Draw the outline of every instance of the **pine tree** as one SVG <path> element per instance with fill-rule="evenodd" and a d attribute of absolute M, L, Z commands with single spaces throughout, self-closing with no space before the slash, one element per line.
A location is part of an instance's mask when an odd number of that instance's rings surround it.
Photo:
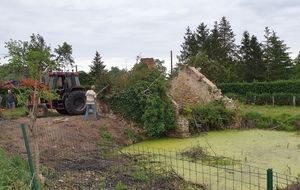
<path fill-rule="evenodd" d="M 291 71 L 292 71 L 290 79 L 291 77 L 291 79 L 295 79 L 299 80 L 300 78 L 300 52 L 298 52 L 298 54 L 294 60 L 293 61 L 293 65 Z"/>
<path fill-rule="evenodd" d="M 288 52 L 286 51 L 289 49 L 284 42 L 284 41 L 279 38 L 274 31 L 271 31 L 267 26 L 265 29 L 265 34 L 264 36 L 266 40 L 264 43 L 264 60 L 266 64 L 267 68 L 267 78 L 269 81 L 280 80 L 288 79 L 290 76 L 292 64 L 292 62 Z"/>
<path fill-rule="evenodd" d="M 184 37 L 184 41 L 182 45 L 181 44 L 182 50 L 179 52 L 181 53 L 177 58 L 180 63 L 183 63 L 187 61 L 190 56 L 194 56 L 197 55 L 198 51 L 198 47 L 195 35 L 190 29 L 190 27 L 187 27 L 186 32 Z"/>
<path fill-rule="evenodd" d="M 92 62 L 94 64 L 90 65 L 90 69 L 91 68 L 89 73 L 91 77 L 94 80 L 90 81 L 92 82 L 92 84 L 96 85 L 96 89 L 99 90 L 100 90 L 109 84 L 109 80 L 108 71 L 104 68 L 107 66 L 102 63 L 105 63 L 101 60 L 102 58 L 98 51 L 97 50 L 94 58 Z M 91 85 L 90 83 L 89 85 Z"/>
<path fill-rule="evenodd" d="M 237 56 L 235 40 L 235 36 L 231 28 L 230 23 L 225 19 L 227 18 L 223 17 L 222 18 L 219 24 L 215 21 L 214 27 L 211 31 L 210 37 L 209 40 L 209 47 L 207 53 L 209 58 L 213 60 L 221 66 L 215 67 L 215 69 L 223 69 L 219 71 L 216 73 L 220 73 L 223 75 L 217 75 L 221 78 L 215 80 L 217 81 L 224 82 L 231 82 L 237 80 L 236 64 Z"/>
<path fill-rule="evenodd" d="M 209 59 L 214 60 L 219 60 L 220 55 L 219 55 L 221 47 L 220 35 L 219 32 L 218 24 L 219 23 L 215 22 L 214 27 L 211 31 L 209 38 L 209 48 L 208 46 L 207 52 Z"/>
<path fill-rule="evenodd" d="M 202 23 L 197 27 L 196 31 L 195 38 L 196 36 L 197 46 L 199 49 L 198 51 L 202 53 L 206 53 L 208 49 L 209 45 L 209 29 L 207 29 L 207 25 L 206 25 L 203 23 Z"/>
<path fill-rule="evenodd" d="M 225 17 L 222 17 L 221 21 L 220 21 L 218 29 L 219 33 L 220 41 L 220 46 L 221 44 L 219 55 L 219 59 L 223 60 L 227 60 L 231 61 L 235 59 L 236 55 L 236 44 L 234 43 L 235 41 L 235 34 L 234 34 L 230 24 L 229 21 L 227 21 Z"/>
<path fill-rule="evenodd" d="M 265 80 L 266 69 L 262 58 L 263 53 L 262 50 L 261 45 L 257 40 L 257 39 L 253 34 L 250 39 L 250 35 L 248 31 L 243 32 L 243 39 L 242 37 L 241 45 L 239 51 L 240 56 L 240 60 L 238 65 L 238 69 L 239 81 L 253 82 L 254 81 L 261 81 Z"/>
<path fill-rule="evenodd" d="M 92 62 L 92 65 L 88 66 L 90 67 L 90 72 L 89 74 L 94 77 L 98 77 L 99 75 L 104 73 L 105 71 L 106 73 L 105 67 L 107 66 L 102 63 L 105 63 L 101 60 L 102 58 L 98 51 L 96 51 L 95 56 Z"/>

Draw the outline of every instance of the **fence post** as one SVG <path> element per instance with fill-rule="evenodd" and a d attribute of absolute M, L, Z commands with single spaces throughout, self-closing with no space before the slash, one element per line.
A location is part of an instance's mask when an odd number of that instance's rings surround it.
<path fill-rule="evenodd" d="M 296 104 L 296 98 L 297 97 L 293 96 L 293 106 L 297 105 Z"/>
<path fill-rule="evenodd" d="M 30 169 L 33 182 L 34 188 L 36 190 L 38 190 L 38 187 L 35 174 L 33 164 L 31 155 L 30 150 L 30 149 L 27 137 L 24 123 L 21 123 L 21 125 L 24 141 L 25 145 L 28 158 L 29 164 Z"/>
<path fill-rule="evenodd" d="M 267 172 L 267 190 L 273 190 L 273 173 L 272 169 L 268 169 Z"/>

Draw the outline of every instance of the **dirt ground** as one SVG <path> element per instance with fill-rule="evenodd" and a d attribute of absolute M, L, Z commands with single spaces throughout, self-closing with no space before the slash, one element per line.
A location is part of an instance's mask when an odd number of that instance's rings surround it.
<path fill-rule="evenodd" d="M 83 136 L 87 136 L 91 139 L 95 140 L 99 138 L 99 136 L 101 129 L 107 130 L 114 138 L 115 142 L 121 145 L 124 144 L 131 144 L 130 140 L 125 137 L 125 129 L 127 128 L 127 124 L 123 120 L 114 119 L 110 117 L 100 117 L 96 122 L 91 119 L 89 121 L 85 121 L 83 115 L 79 115 L 77 116 L 50 116 L 43 118 L 38 118 L 36 121 L 36 125 L 40 131 L 47 130 L 48 133 L 52 131 L 53 132 L 55 131 L 61 134 L 77 134 Z M 15 150 L 18 151 L 25 152 L 24 141 L 22 134 L 21 125 L 22 122 L 26 127 L 29 123 L 29 118 L 25 117 L 13 118 L 6 118 L 0 117 L 0 145 L 4 146 L 5 149 L 9 151 Z M 31 134 L 29 130 L 26 135 L 30 138 Z"/>
<path fill-rule="evenodd" d="M 120 120 L 109 117 L 101 117 L 96 121 L 84 121 L 84 116 L 58 116 L 42 118 L 37 119 L 36 123 L 39 133 L 39 143 L 40 165 L 48 167 L 40 171 L 44 179 L 44 185 L 45 189 L 55 189 L 59 190 L 64 189 L 115 189 L 122 184 L 133 189 L 185 189 L 179 186 L 186 185 L 186 183 L 174 173 L 167 172 L 163 175 L 160 175 L 147 172 L 147 180 L 140 180 L 136 174 L 141 172 L 139 168 L 143 167 L 137 161 L 138 155 L 130 155 L 124 154 L 112 155 L 108 154 L 119 145 L 127 145 L 133 143 L 125 136 L 125 129 L 129 127 L 126 123 Z M 28 125 L 29 119 L 25 117 L 15 118 L 6 118 L 0 117 L 0 146 L 9 153 L 16 154 L 20 154 L 25 158 L 27 157 L 21 128 L 21 123 Z M 93 142 L 101 142 L 101 131 L 107 131 L 108 137 L 112 137 L 116 146 L 111 147 L 106 145 L 103 146 Z M 26 130 L 28 140 L 32 142 L 32 136 L 29 130 Z M 34 146 L 29 142 L 32 151 L 31 152 L 34 156 Z M 142 177 L 146 174 L 142 173 Z M 109 152 L 102 152 L 108 150 Z"/>

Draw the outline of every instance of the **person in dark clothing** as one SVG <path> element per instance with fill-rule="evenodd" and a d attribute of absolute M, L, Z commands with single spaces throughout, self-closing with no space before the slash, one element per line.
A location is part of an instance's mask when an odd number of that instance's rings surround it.
<path fill-rule="evenodd" d="M 11 111 L 12 113 L 14 111 L 15 107 L 15 102 L 16 100 L 15 95 L 10 91 L 12 90 L 8 90 L 8 94 L 7 95 L 6 100 L 8 107 Z"/>
<path fill-rule="evenodd" d="M 65 97 L 63 96 L 68 96 L 69 92 L 69 88 L 68 79 L 67 77 L 62 83 L 62 85 L 59 89 L 59 93 L 61 98 Z"/>

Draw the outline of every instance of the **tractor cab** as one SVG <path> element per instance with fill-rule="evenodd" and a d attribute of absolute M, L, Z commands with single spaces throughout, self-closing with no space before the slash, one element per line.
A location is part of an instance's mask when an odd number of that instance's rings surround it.
<path fill-rule="evenodd" d="M 50 90 L 51 89 L 59 89 L 64 87 L 65 84 L 66 86 L 67 84 L 68 88 L 75 87 L 80 87 L 80 82 L 78 77 L 78 73 L 71 72 L 73 73 L 65 72 L 52 72 L 48 74 L 48 81 L 46 78 L 45 82 L 49 81 Z M 47 83 L 46 85 L 48 85 Z"/>

